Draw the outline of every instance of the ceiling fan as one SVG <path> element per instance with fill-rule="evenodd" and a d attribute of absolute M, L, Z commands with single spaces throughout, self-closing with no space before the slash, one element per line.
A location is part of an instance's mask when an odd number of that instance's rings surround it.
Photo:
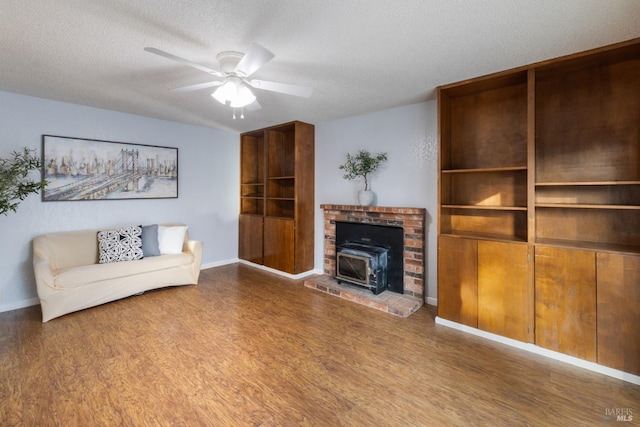
<path fill-rule="evenodd" d="M 146 51 L 203 71 L 220 80 L 210 81 L 193 85 L 171 89 L 176 92 L 185 92 L 217 87 L 212 96 L 217 101 L 234 109 L 233 118 L 235 119 L 235 108 L 241 108 L 241 118 L 244 118 L 244 109 L 251 110 L 262 108 L 250 88 L 271 91 L 306 98 L 310 97 L 312 93 L 312 88 L 290 84 L 248 78 L 276 55 L 254 41 L 245 54 L 233 51 L 220 52 L 216 57 L 222 71 L 218 71 L 202 65 L 152 47 L 144 47 Z"/>

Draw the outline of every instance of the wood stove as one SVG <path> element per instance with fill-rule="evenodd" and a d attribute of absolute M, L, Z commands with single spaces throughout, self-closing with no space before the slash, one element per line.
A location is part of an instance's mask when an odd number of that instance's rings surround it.
<path fill-rule="evenodd" d="M 388 253 L 388 248 L 358 243 L 349 243 L 341 245 L 337 248 L 336 271 L 336 279 L 340 282 L 344 281 L 370 289 L 376 295 L 387 289 L 388 283 L 387 277 Z"/>
<path fill-rule="evenodd" d="M 336 263 L 335 278 L 339 281 L 366 287 L 376 294 L 388 290 L 402 294 L 404 289 L 403 279 L 404 271 L 403 267 L 404 235 L 402 228 L 395 226 L 388 226 L 348 222 L 336 221 Z"/>

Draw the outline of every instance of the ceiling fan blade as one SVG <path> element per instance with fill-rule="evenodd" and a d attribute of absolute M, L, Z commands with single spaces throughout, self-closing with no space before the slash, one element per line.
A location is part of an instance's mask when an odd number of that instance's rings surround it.
<path fill-rule="evenodd" d="M 271 51 L 254 42 L 249 48 L 235 68 L 236 73 L 244 77 L 248 77 L 269 61 L 275 56 Z"/>
<path fill-rule="evenodd" d="M 249 111 L 253 111 L 261 109 L 261 106 L 257 100 L 254 101 L 254 102 L 244 107 L 245 110 Z"/>
<path fill-rule="evenodd" d="M 207 67 L 190 61 L 185 59 L 163 51 L 152 47 L 145 47 L 144 50 L 151 53 L 161 56 L 166 58 L 189 66 L 219 77 L 225 77 L 225 74 L 216 70 Z"/>
<path fill-rule="evenodd" d="M 311 96 L 313 89 L 309 87 L 295 85 L 261 80 L 251 80 L 247 82 L 253 87 L 257 89 L 261 89 L 276 92 L 282 93 L 295 96 L 307 98 Z"/>
<path fill-rule="evenodd" d="M 206 88 L 218 86 L 222 85 L 224 83 L 224 79 L 223 81 L 214 81 L 197 84 L 188 86 L 171 89 L 170 90 L 170 91 L 175 92 L 185 92 L 194 91 Z"/>

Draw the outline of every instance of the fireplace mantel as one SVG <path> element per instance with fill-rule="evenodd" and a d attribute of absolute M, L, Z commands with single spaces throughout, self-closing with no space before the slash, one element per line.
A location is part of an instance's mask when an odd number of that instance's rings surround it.
<path fill-rule="evenodd" d="M 424 272 L 425 268 L 425 230 L 426 208 L 404 207 L 364 206 L 357 205 L 324 204 L 320 205 L 324 212 L 324 274 L 332 279 L 335 275 L 336 246 L 335 248 L 336 229 L 335 225 L 336 221 L 341 221 L 401 227 L 403 231 L 404 250 L 403 254 L 404 270 L 404 295 L 420 300 L 419 307 L 424 302 L 425 292 Z"/>
<path fill-rule="evenodd" d="M 372 206 L 351 205 L 331 204 L 323 204 L 319 207 L 325 211 L 355 212 L 364 212 L 381 213 L 403 215 L 419 215 L 423 221 L 427 209 L 422 208 L 408 207 L 394 207 Z"/>

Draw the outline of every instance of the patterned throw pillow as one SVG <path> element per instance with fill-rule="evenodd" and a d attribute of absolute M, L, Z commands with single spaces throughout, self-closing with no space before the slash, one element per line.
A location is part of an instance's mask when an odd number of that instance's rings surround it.
<path fill-rule="evenodd" d="M 111 230 L 99 231 L 97 235 L 99 246 L 99 264 L 123 261 L 139 260 L 143 258 L 142 243 L 142 237 L 141 239 L 142 230 L 141 226 L 133 226 Z"/>

